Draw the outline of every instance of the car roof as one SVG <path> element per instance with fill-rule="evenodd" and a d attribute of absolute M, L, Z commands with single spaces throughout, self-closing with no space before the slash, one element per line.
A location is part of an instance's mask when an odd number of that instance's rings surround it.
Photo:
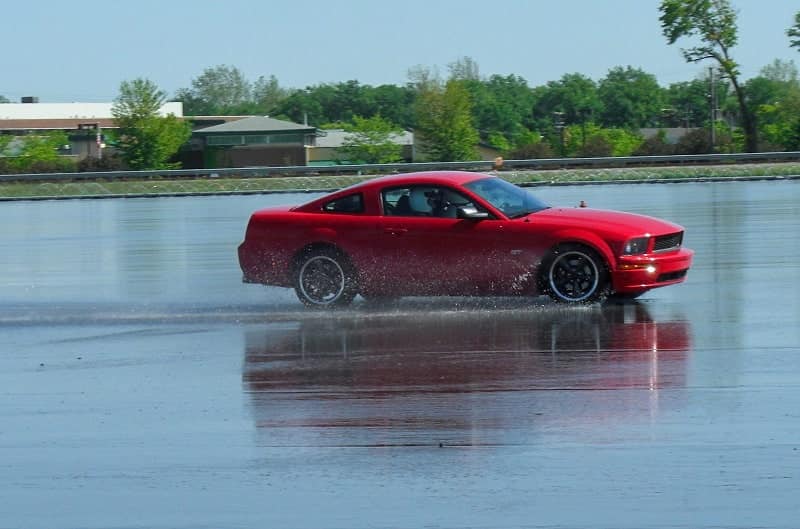
<path fill-rule="evenodd" d="M 464 171 L 426 171 L 392 175 L 382 176 L 362 183 L 367 186 L 375 186 L 382 187 L 390 185 L 433 184 L 441 184 L 462 185 L 475 180 L 491 177 L 491 175 L 481 173 Z"/>
<path fill-rule="evenodd" d="M 477 180 L 496 177 L 482 173 L 462 171 L 427 171 L 383 176 L 367 180 L 328 194 L 293 208 L 299 211 L 311 211 L 315 210 L 327 201 L 343 196 L 372 189 L 398 186 L 398 187 L 414 185 L 452 185 L 459 186 Z"/>

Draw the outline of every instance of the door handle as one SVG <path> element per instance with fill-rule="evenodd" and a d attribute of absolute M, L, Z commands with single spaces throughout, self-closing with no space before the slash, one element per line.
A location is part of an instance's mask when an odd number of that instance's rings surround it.
<path fill-rule="evenodd" d="M 404 234 L 408 232 L 407 228 L 392 227 L 390 228 L 386 228 L 385 227 L 384 232 L 391 235 L 398 236 Z"/>

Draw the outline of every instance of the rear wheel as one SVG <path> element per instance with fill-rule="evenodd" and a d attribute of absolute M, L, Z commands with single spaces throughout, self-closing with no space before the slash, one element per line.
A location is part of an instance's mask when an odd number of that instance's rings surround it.
<path fill-rule="evenodd" d="M 349 305 L 355 296 L 357 291 L 354 269 L 347 258 L 339 252 L 329 248 L 322 248 L 305 252 L 298 261 L 298 265 L 295 280 L 295 291 L 298 297 L 306 306 L 314 308 L 325 308 Z"/>
<path fill-rule="evenodd" d="M 607 297 L 609 290 L 608 272 L 604 262 L 597 252 L 583 245 L 571 244 L 565 244 L 556 248 L 543 264 L 540 282 L 543 292 L 558 302 L 571 303 L 589 303 L 601 301 Z"/>

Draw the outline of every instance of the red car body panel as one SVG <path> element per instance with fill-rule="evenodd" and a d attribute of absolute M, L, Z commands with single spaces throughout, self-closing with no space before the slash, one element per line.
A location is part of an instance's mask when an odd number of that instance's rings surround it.
<path fill-rule="evenodd" d="M 508 295 L 537 293 L 537 267 L 554 248 L 563 243 L 577 243 L 594 249 L 605 261 L 613 290 L 618 293 L 639 293 L 654 288 L 682 282 L 691 264 L 693 252 L 680 246 L 683 228 L 673 223 L 641 215 L 584 208 L 549 208 L 518 218 L 510 218 L 464 184 L 495 177 L 476 173 L 447 171 L 405 174 L 378 178 L 329 194 L 297 207 L 274 207 L 255 212 L 250 218 L 244 241 L 237 250 L 245 282 L 287 287 L 294 287 L 297 256 L 311 246 L 330 246 L 345 255 L 356 271 L 359 292 L 365 295 L 405 296 L 428 295 Z M 389 216 L 385 214 L 382 191 L 417 185 L 439 186 L 455 191 L 468 198 L 490 215 L 486 219 Z M 623 246 L 632 238 L 649 237 L 651 241 L 670 234 L 679 234 L 678 247 L 660 251 L 648 250 L 638 255 L 623 255 Z M 324 209 L 325 204 L 360 193 L 364 208 L 358 213 L 331 213 Z"/>

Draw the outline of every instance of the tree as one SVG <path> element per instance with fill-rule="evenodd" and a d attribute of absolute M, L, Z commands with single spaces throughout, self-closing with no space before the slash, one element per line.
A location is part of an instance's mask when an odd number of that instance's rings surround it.
<path fill-rule="evenodd" d="M 545 130 L 552 127 L 554 112 L 561 112 L 565 123 L 571 124 L 588 122 L 599 117 L 602 110 L 602 103 L 598 95 L 597 84 L 591 79 L 579 73 L 564 74 L 559 81 L 549 81 L 545 86 L 536 87 L 533 91 L 533 108 L 534 122 L 532 126 L 541 130 Z"/>
<path fill-rule="evenodd" d="M 777 59 L 770 64 L 762 68 L 759 75 L 748 80 L 745 85 L 748 102 L 751 108 L 757 113 L 760 105 L 773 104 L 782 99 L 793 89 L 798 87 L 798 71 L 793 61 L 782 61 Z"/>
<path fill-rule="evenodd" d="M 564 150 L 566 156 L 592 157 L 607 156 L 629 156 L 643 143 L 643 138 L 637 133 L 621 128 L 603 128 L 593 123 L 577 124 L 567 126 L 564 131 Z"/>
<path fill-rule="evenodd" d="M 795 21 L 794 25 L 789 28 L 786 32 L 790 39 L 790 47 L 796 47 L 800 52 L 800 11 L 795 16 Z"/>
<path fill-rule="evenodd" d="M 311 125 L 318 126 L 326 122 L 322 107 L 311 88 L 307 88 L 303 90 L 297 90 L 291 93 L 288 97 L 281 101 L 275 111 L 276 116 L 299 123 L 305 123 L 307 119 Z"/>
<path fill-rule="evenodd" d="M 786 61 L 776 60 L 761 69 L 759 75 L 748 80 L 745 84 L 748 104 L 757 117 L 760 143 L 759 147 L 763 150 L 781 150 L 786 149 L 795 144 L 793 137 L 795 120 L 793 115 L 797 110 L 795 103 L 797 94 L 800 90 L 800 82 L 797 69 L 793 61 Z"/>
<path fill-rule="evenodd" d="M 43 134 L 28 136 L 24 137 L 20 151 L 17 155 L 22 158 L 28 158 L 34 161 L 45 162 L 51 162 L 58 159 L 60 149 L 69 143 L 67 135 L 62 131 L 52 131 Z"/>
<path fill-rule="evenodd" d="M 379 116 L 365 118 L 354 116 L 352 124 L 346 125 L 345 130 L 349 133 L 344 142 L 343 151 L 348 160 L 360 163 L 375 164 L 390 163 L 402 160 L 402 146 L 393 141 L 393 137 L 403 133 L 402 129 Z"/>
<path fill-rule="evenodd" d="M 437 67 L 432 68 L 422 65 L 417 65 L 407 69 L 408 84 L 418 92 L 421 92 L 428 89 L 434 89 L 440 87 L 443 83 Z"/>
<path fill-rule="evenodd" d="M 272 75 L 267 78 L 260 76 L 252 86 L 252 102 L 258 114 L 265 115 L 272 114 L 281 102 L 289 95 L 290 91 L 281 87 L 276 77 Z"/>
<path fill-rule="evenodd" d="M 460 81 L 449 80 L 444 87 L 432 85 L 423 89 L 417 97 L 417 132 L 423 140 L 427 154 L 435 161 L 464 161 L 476 158 L 475 147 L 479 140 L 479 135 L 473 126 L 469 94 Z"/>
<path fill-rule="evenodd" d="M 711 119 L 710 88 L 711 79 L 709 73 L 704 71 L 693 80 L 673 83 L 665 91 L 665 106 L 662 110 L 661 121 L 661 127 L 680 127 L 684 128 L 703 127 L 708 127 Z M 731 95 L 730 83 L 714 75 L 714 90 L 717 96 L 717 107 L 722 113 L 715 116 L 718 120 L 726 116 L 738 116 L 738 105 Z"/>
<path fill-rule="evenodd" d="M 180 89 L 175 96 L 184 103 L 186 115 L 205 115 L 228 114 L 245 105 L 251 101 L 251 86 L 241 71 L 237 67 L 226 65 L 219 65 L 214 67 L 206 68 L 200 76 L 192 80 L 190 89 Z"/>
<path fill-rule="evenodd" d="M 0 103 L 10 103 L 10 100 L 5 97 L 6 96 L 0 95 Z"/>
<path fill-rule="evenodd" d="M 729 53 L 738 41 L 736 19 L 736 13 L 727 0 L 662 0 L 660 7 L 662 32 L 670 45 L 682 38 L 699 37 L 701 44 L 681 51 L 687 62 L 697 62 L 707 59 L 712 59 L 716 61 L 724 74 L 731 81 L 738 103 L 742 126 L 745 136 L 745 150 L 755 153 L 758 149 L 758 136 L 755 116 L 747 102 L 745 90 L 738 80 L 739 68 Z"/>
<path fill-rule="evenodd" d="M 759 116 L 762 136 L 766 144 L 766 149 L 775 150 L 781 149 L 794 151 L 800 149 L 800 89 L 794 89 L 782 100 L 773 104 L 763 105 L 759 110 Z"/>
<path fill-rule="evenodd" d="M 11 135 L 0 134 L 0 156 L 8 156 L 7 148 L 16 137 Z"/>
<path fill-rule="evenodd" d="M 799 79 L 798 75 L 799 75 L 798 69 L 793 60 L 786 61 L 779 59 L 775 59 L 773 62 L 763 67 L 760 72 L 760 76 L 770 80 L 782 83 L 797 83 Z"/>
<path fill-rule="evenodd" d="M 303 122 L 307 120 L 310 124 L 318 126 L 326 123 L 339 122 L 351 122 L 354 116 L 367 117 L 382 115 L 381 109 L 391 107 L 391 99 L 396 98 L 403 99 L 404 95 L 397 93 L 389 95 L 389 91 L 384 88 L 380 91 L 368 85 L 362 85 L 356 80 L 334 84 L 322 84 L 308 87 L 301 91 L 294 92 L 277 106 L 276 113 L 296 122 Z M 393 115 L 402 114 L 402 109 L 391 108 L 386 115 Z M 388 95 L 390 100 L 387 104 L 386 96 Z M 379 100 L 379 96 L 384 99 Z"/>
<path fill-rule="evenodd" d="M 174 168 L 176 165 L 167 162 L 189 138 L 191 134 L 191 126 L 171 114 L 165 117 L 159 116 L 160 109 L 165 101 L 165 93 L 152 82 L 146 79 L 138 78 L 132 81 L 123 81 L 120 86 L 120 93 L 116 99 L 111 112 L 119 129 L 119 139 L 116 147 L 121 151 L 122 157 L 130 168 L 137 170 Z"/>
<path fill-rule="evenodd" d="M 478 81 L 481 79 L 478 65 L 476 61 L 470 57 L 464 56 L 453 62 L 448 64 L 448 69 L 450 73 L 449 79 L 454 80 L 467 80 Z"/>
<path fill-rule="evenodd" d="M 797 150 L 800 146 L 800 81 L 797 68 L 793 61 L 775 61 L 762 69 L 760 75 L 747 81 L 747 95 L 758 116 L 759 136 L 763 140 L 762 147 L 766 150 Z"/>
<path fill-rule="evenodd" d="M 600 116 L 600 121 L 605 127 L 626 128 L 635 129 L 654 126 L 658 124 L 664 104 L 664 92 L 653 75 L 645 72 L 640 69 L 629 66 L 625 68 L 619 67 L 612 68 L 604 79 L 599 82 L 598 89 L 598 96 L 602 104 L 602 110 Z"/>
<path fill-rule="evenodd" d="M 707 121 L 710 117 L 709 90 L 709 79 L 705 78 L 697 78 L 690 81 L 683 81 L 670 84 L 665 93 L 665 107 L 662 112 L 662 126 L 692 128 Z M 723 85 L 719 82 L 716 87 L 720 89 Z"/>
<path fill-rule="evenodd" d="M 22 136 L 0 135 L 0 172 L 25 173 L 70 172 L 75 171 L 75 162 L 68 158 L 60 156 L 61 149 L 68 144 L 68 136 L 62 131 L 52 131 Z"/>
<path fill-rule="evenodd" d="M 520 77 L 512 75 L 507 76 L 493 75 L 487 80 L 467 80 L 461 81 L 463 87 L 469 92 L 473 121 L 483 141 L 501 150 L 506 150 L 512 146 L 526 143 L 525 136 L 529 131 L 526 125 L 530 120 L 533 103 L 533 95 L 525 80 Z"/>
<path fill-rule="evenodd" d="M 385 84 L 372 88 L 372 99 L 374 103 L 374 110 L 376 114 L 406 130 L 413 129 L 415 121 L 413 109 L 416 93 L 412 87 L 408 86 L 400 86 Z"/>

